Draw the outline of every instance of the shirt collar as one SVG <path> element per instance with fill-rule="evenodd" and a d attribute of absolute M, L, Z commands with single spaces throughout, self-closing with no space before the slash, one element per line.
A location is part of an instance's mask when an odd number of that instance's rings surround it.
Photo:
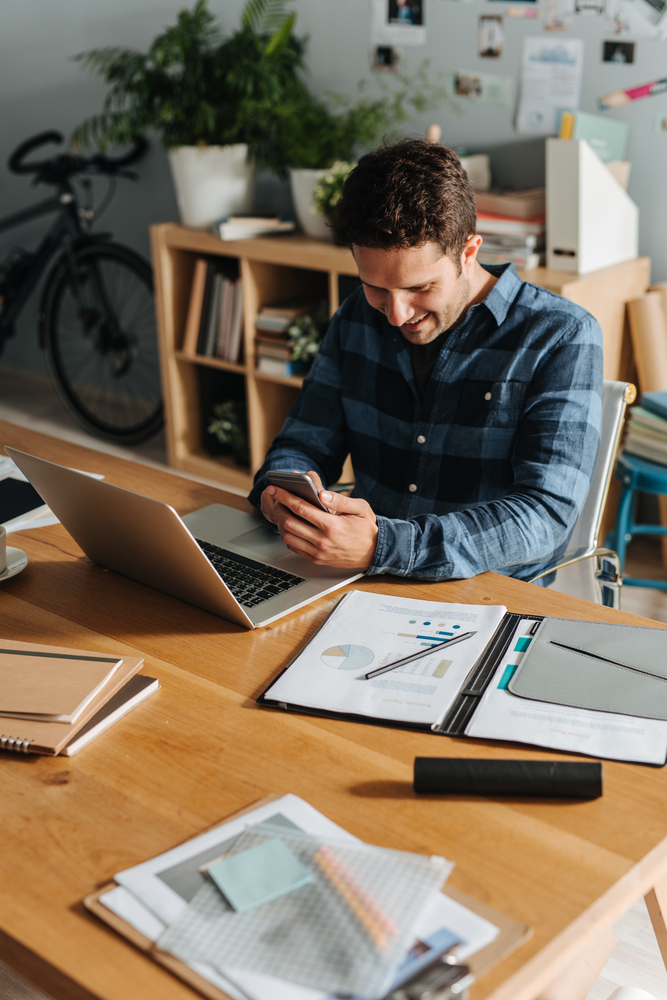
<path fill-rule="evenodd" d="M 512 263 L 498 265 L 482 265 L 485 270 L 498 278 L 495 284 L 481 304 L 485 305 L 494 317 L 499 326 L 503 323 L 511 306 L 523 283 Z"/>

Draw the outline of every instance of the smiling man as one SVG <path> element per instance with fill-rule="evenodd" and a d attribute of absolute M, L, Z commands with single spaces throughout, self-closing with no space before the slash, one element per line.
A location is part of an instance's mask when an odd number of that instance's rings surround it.
<path fill-rule="evenodd" d="M 458 157 L 444 146 L 408 139 L 364 156 L 347 181 L 332 224 L 338 242 L 351 247 L 363 286 L 338 309 L 299 397 L 270 450 L 249 498 L 277 528 L 290 549 L 318 564 L 434 580 L 471 576 L 489 569 L 528 580 L 563 554 L 587 494 L 599 444 L 602 389 L 602 336 L 597 322 L 581 308 L 543 289 L 521 281 L 512 265 L 480 266 L 474 195 Z M 309 472 L 332 516 L 267 483 L 268 468 Z M 344 498 L 321 487 L 337 482 L 347 453 L 352 457 L 356 482 L 352 497 Z"/>

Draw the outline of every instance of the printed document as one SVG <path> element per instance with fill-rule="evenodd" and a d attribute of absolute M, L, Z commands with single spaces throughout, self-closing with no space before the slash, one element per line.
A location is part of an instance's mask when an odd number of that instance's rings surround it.
<path fill-rule="evenodd" d="M 284 704 L 413 724 L 431 725 L 441 719 L 454 701 L 466 677 L 489 642 L 506 612 L 505 607 L 446 604 L 353 591 L 344 596 L 325 623 L 287 669 L 265 693 L 264 698 Z M 363 680 L 363 674 L 471 630 L 476 633 L 471 638 L 434 652 L 370 680 Z"/>
<path fill-rule="evenodd" d="M 667 722 L 611 713 L 574 708 L 516 697 L 508 689 L 508 683 L 531 641 L 529 633 L 535 621 L 524 619 L 517 628 L 508 651 L 487 688 L 466 730 L 467 736 L 485 739 L 508 740 L 594 756 L 663 766 L 667 757 Z"/>
<path fill-rule="evenodd" d="M 540 135 L 558 135 L 562 113 L 576 111 L 579 106 L 583 64 L 583 41 L 578 39 L 549 38 L 542 36 L 524 38 L 520 87 L 521 93 L 517 116 L 516 127 L 519 132 Z"/>

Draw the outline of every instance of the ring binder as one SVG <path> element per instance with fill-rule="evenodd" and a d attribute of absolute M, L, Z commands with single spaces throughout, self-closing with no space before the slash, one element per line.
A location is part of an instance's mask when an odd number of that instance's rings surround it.
<path fill-rule="evenodd" d="M 454 704 L 441 722 L 435 723 L 431 728 L 434 733 L 451 736 L 463 735 L 479 702 L 494 674 L 502 657 L 506 654 L 516 629 L 521 620 L 530 619 L 540 623 L 544 618 L 539 616 L 518 614 L 508 612 L 504 617 L 499 628 L 491 641 L 469 674 L 464 687 L 460 692 Z"/>

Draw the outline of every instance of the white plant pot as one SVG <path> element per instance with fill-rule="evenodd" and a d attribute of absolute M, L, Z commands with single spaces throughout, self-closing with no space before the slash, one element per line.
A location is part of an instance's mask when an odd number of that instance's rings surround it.
<path fill-rule="evenodd" d="M 247 158 L 248 148 L 245 143 L 223 146 L 182 146 L 169 151 L 169 158 L 181 220 L 187 226 L 207 226 L 228 215 L 249 212 L 253 205 L 255 177 L 255 167 Z"/>
<path fill-rule="evenodd" d="M 331 241 L 333 236 L 325 218 L 315 212 L 313 205 L 313 192 L 321 178 L 329 172 L 325 169 L 316 170 L 312 169 L 299 168 L 290 170 L 290 179 L 292 195 L 297 221 L 306 234 L 314 238 Z"/>

